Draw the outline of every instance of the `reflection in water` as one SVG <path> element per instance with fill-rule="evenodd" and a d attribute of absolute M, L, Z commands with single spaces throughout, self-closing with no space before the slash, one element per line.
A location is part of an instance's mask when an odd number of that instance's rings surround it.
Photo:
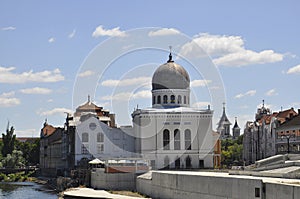
<path fill-rule="evenodd" d="M 32 199 L 36 198 L 49 199 L 57 199 L 58 197 L 56 193 L 52 190 L 49 189 L 45 186 L 30 182 L 23 182 L 5 183 L 1 182 L 0 185 L 0 198 L 22 199 Z"/>

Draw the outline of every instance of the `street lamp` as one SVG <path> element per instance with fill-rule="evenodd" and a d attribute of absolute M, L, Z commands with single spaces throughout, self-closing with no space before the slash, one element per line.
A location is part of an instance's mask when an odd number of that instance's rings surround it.
<path fill-rule="evenodd" d="M 281 140 L 285 138 L 286 140 L 287 138 L 287 148 L 288 146 L 287 151 L 288 155 L 290 152 L 290 138 L 294 138 L 296 136 L 293 134 L 290 134 L 286 135 L 281 135 Z"/>

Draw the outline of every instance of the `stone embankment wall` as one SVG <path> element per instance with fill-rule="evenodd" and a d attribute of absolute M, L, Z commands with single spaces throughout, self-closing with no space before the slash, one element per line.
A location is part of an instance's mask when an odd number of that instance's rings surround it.
<path fill-rule="evenodd" d="M 203 198 L 208 199 L 241 199 L 239 198 L 248 199 L 265 199 L 273 198 L 283 199 L 281 198 L 292 199 L 300 198 L 300 185 L 288 185 L 277 183 L 263 182 L 263 180 L 259 178 L 244 176 L 233 176 L 225 174 L 212 173 L 206 172 L 206 174 L 200 174 L 189 172 L 153 171 L 154 172 L 142 175 L 137 178 L 137 191 L 153 198 L 168 199 L 180 199 L 184 198 L 195 199 Z"/>
<path fill-rule="evenodd" d="M 136 174 L 134 173 L 105 173 L 105 170 L 101 168 L 96 168 L 98 169 L 94 169 L 91 173 L 91 187 L 95 188 L 96 189 L 115 190 L 128 190 L 132 191 L 136 190 Z"/>

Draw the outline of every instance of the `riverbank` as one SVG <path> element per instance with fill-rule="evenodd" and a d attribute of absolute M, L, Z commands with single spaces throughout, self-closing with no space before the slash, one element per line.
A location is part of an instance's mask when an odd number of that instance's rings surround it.
<path fill-rule="evenodd" d="M 63 195 L 64 199 L 79 198 L 99 198 L 118 199 L 137 199 L 146 198 L 138 194 L 135 194 L 135 196 L 130 195 L 134 193 L 130 192 L 114 192 L 112 191 L 111 193 L 107 191 L 103 190 L 96 190 L 89 188 L 72 188 L 63 192 Z M 123 194 L 125 195 L 120 195 Z"/>
<path fill-rule="evenodd" d="M 23 182 L 27 181 L 32 182 L 36 180 L 36 178 L 32 176 L 34 175 L 32 174 L 36 173 L 34 171 L 27 173 L 26 174 L 23 170 L 23 172 L 12 173 L 8 174 L 0 173 L 0 182 Z"/>

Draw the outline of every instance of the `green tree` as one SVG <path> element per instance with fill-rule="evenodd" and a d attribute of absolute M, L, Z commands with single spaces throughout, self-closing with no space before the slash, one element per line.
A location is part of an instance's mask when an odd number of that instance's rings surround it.
<path fill-rule="evenodd" d="M 14 146 L 16 138 L 16 135 L 14 135 L 14 130 L 13 126 L 12 126 L 9 131 L 9 124 L 6 131 L 6 134 L 2 134 L 3 147 L 2 148 L 1 152 L 3 157 L 6 157 L 8 153 L 9 154 L 13 154 L 12 153 L 14 149 Z"/>
<path fill-rule="evenodd" d="M 234 140 L 230 139 L 222 140 L 222 146 L 221 163 L 223 166 L 228 167 L 240 165 L 243 165 L 243 161 L 242 157 L 243 151 L 243 144 L 242 146 L 243 135 L 242 135 L 237 138 L 239 139 Z"/>
<path fill-rule="evenodd" d="M 39 163 L 39 156 L 40 148 L 39 139 L 38 139 L 33 142 L 34 143 L 30 142 L 26 141 L 27 142 L 21 142 L 17 140 L 16 141 L 16 149 L 22 151 L 24 157 L 26 162 L 26 165 L 35 165 Z"/>
<path fill-rule="evenodd" d="M 7 154 L 7 155 L 2 161 L 2 163 L 1 161 L 3 167 L 8 168 L 17 168 L 23 166 L 24 166 L 25 160 L 23 156 L 23 155 L 22 151 L 14 150 L 13 149 L 12 154 Z"/>

